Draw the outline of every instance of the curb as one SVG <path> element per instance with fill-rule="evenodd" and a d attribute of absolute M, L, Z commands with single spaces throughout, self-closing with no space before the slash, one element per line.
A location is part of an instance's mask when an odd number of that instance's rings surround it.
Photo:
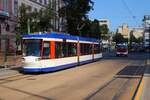
<path fill-rule="evenodd" d="M 146 76 L 145 72 L 148 70 L 146 70 L 147 68 L 145 68 L 144 73 L 141 80 L 137 89 L 137 91 L 135 95 L 135 99 L 134 97 L 133 100 L 140 100 L 142 93 L 145 81 L 144 80 L 144 76 Z M 146 61 L 146 67 L 148 67 L 150 64 L 150 60 L 148 58 Z"/>
<path fill-rule="evenodd" d="M 19 73 L 19 70 L 16 70 L 21 67 L 17 67 L 15 66 L 13 67 L 1 68 L 0 69 L 0 77 L 7 76 Z"/>
<path fill-rule="evenodd" d="M 140 81 L 138 89 L 135 97 L 134 100 L 140 100 L 140 99 L 142 92 L 144 84 L 144 80 L 143 77 L 141 81 Z"/>

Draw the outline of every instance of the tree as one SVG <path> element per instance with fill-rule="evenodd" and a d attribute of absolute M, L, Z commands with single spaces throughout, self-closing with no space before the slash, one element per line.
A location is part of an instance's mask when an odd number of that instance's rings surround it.
<path fill-rule="evenodd" d="M 52 10 L 50 4 L 45 8 L 38 11 L 37 10 L 33 11 L 31 11 L 31 8 L 26 6 L 23 3 L 19 8 L 19 33 L 24 34 L 22 33 L 27 33 L 28 28 L 27 25 L 29 20 L 31 33 L 37 32 L 41 32 L 48 31 L 52 28 L 53 28 L 51 24 L 51 20 L 54 18 L 55 14 L 51 12 L 53 11 Z"/>
<path fill-rule="evenodd" d="M 92 20 L 91 27 L 91 36 L 94 38 L 100 39 L 101 37 L 101 29 L 99 23 L 99 22 L 96 18 L 93 22 Z"/>
<path fill-rule="evenodd" d="M 130 38 L 130 43 L 134 42 L 135 43 L 140 43 L 144 40 L 143 39 L 142 37 L 137 38 L 132 34 L 134 33 L 131 33 Z"/>
<path fill-rule="evenodd" d="M 117 43 L 126 42 L 128 41 L 123 37 L 124 36 L 119 33 L 116 33 L 113 37 L 113 41 Z"/>
<path fill-rule="evenodd" d="M 143 41 L 143 37 L 139 37 L 138 39 L 137 37 L 137 43 L 142 43 Z"/>
<path fill-rule="evenodd" d="M 23 3 L 19 8 L 19 31 L 18 29 L 19 33 L 21 33 L 22 34 L 27 32 L 27 21 L 29 17 L 27 15 L 27 10 L 29 10 L 28 6 L 27 8 Z"/>
<path fill-rule="evenodd" d="M 60 8 L 59 15 L 63 16 L 61 17 L 66 17 L 67 23 L 67 31 L 73 35 L 79 35 L 79 31 L 77 31 L 77 28 L 82 26 L 84 21 L 88 18 L 87 15 L 87 13 L 91 10 L 93 6 L 93 2 L 90 0 L 64 0 L 64 1 L 66 5 L 61 9 Z"/>
<path fill-rule="evenodd" d="M 109 30 L 107 25 L 101 25 L 100 28 L 100 32 L 103 39 L 105 39 L 109 38 Z"/>
<path fill-rule="evenodd" d="M 91 25 L 92 21 L 88 19 L 87 19 L 83 21 L 84 26 L 81 30 L 81 36 L 86 37 L 91 37 Z"/>
<path fill-rule="evenodd" d="M 15 33 L 16 42 L 15 40 L 16 46 L 16 50 L 18 50 L 18 48 L 21 43 L 21 35 L 17 33 L 16 35 Z"/>
<path fill-rule="evenodd" d="M 47 9 L 42 9 L 40 10 L 38 15 L 39 19 L 39 24 L 38 22 L 40 31 L 43 31 L 41 32 L 46 31 L 50 31 L 51 27 L 52 29 L 53 27 L 51 23 L 51 21 L 53 17 L 52 16 L 52 12 L 50 7 L 47 7 Z"/>

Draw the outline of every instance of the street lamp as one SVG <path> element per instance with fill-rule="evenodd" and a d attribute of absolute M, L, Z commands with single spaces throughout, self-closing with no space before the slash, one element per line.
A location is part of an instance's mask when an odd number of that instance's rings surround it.
<path fill-rule="evenodd" d="M 30 19 L 28 17 L 27 22 L 27 29 L 29 35 L 30 32 Z"/>

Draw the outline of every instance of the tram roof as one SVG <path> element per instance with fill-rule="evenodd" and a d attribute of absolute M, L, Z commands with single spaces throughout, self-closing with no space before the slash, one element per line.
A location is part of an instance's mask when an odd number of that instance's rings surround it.
<path fill-rule="evenodd" d="M 98 40 L 93 38 L 88 38 L 76 36 L 68 35 L 70 34 L 56 33 L 50 32 L 50 33 L 36 34 L 31 34 L 23 35 L 23 39 L 37 39 L 50 38 L 62 39 L 73 40 L 78 40 L 79 39 L 81 41 L 97 42 L 98 42 Z"/>

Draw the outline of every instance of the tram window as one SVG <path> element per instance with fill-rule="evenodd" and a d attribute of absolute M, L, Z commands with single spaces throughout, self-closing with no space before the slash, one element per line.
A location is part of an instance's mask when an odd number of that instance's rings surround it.
<path fill-rule="evenodd" d="M 97 46 L 98 45 L 94 44 L 94 51 L 95 55 L 97 52 Z"/>
<path fill-rule="evenodd" d="M 77 56 L 77 43 L 67 43 L 68 45 L 68 56 Z"/>
<path fill-rule="evenodd" d="M 92 54 L 92 44 L 87 44 L 81 43 L 80 46 L 80 51 L 81 55 L 85 55 Z"/>
<path fill-rule="evenodd" d="M 77 56 L 77 44 L 75 43 L 70 43 L 62 42 L 64 43 L 60 42 L 56 42 L 55 45 L 55 57 L 57 58 L 66 57 Z"/>
<path fill-rule="evenodd" d="M 68 55 L 68 44 L 65 42 L 63 42 L 62 45 L 62 57 L 67 57 Z"/>
<path fill-rule="evenodd" d="M 23 43 L 23 55 L 26 56 L 38 56 L 39 58 L 41 51 L 40 53 L 41 44 L 41 40 L 24 40 Z"/>
<path fill-rule="evenodd" d="M 88 53 L 91 54 L 92 54 L 92 44 L 89 44 Z"/>
<path fill-rule="evenodd" d="M 50 43 L 48 42 L 44 42 L 43 49 L 43 58 L 49 58 L 50 56 Z"/>
<path fill-rule="evenodd" d="M 90 44 L 86 44 L 86 53 L 87 55 L 92 54 L 92 45 Z"/>
<path fill-rule="evenodd" d="M 60 42 L 56 42 L 55 45 L 55 58 L 60 58 L 64 56 L 64 54 L 62 52 L 62 43 Z"/>
<path fill-rule="evenodd" d="M 87 54 L 88 56 L 88 50 L 89 52 L 88 46 L 89 48 L 88 44 L 84 44 L 85 49 L 84 47 L 85 52 L 84 50 L 86 56 Z"/>
<path fill-rule="evenodd" d="M 84 48 L 83 44 L 80 44 L 80 54 L 83 55 L 84 53 Z"/>
<path fill-rule="evenodd" d="M 99 44 L 95 44 L 94 47 L 94 51 L 95 55 L 96 53 L 100 53 L 100 45 Z"/>
<path fill-rule="evenodd" d="M 86 55 L 86 44 L 81 43 L 80 45 L 80 49 L 81 55 Z"/>

